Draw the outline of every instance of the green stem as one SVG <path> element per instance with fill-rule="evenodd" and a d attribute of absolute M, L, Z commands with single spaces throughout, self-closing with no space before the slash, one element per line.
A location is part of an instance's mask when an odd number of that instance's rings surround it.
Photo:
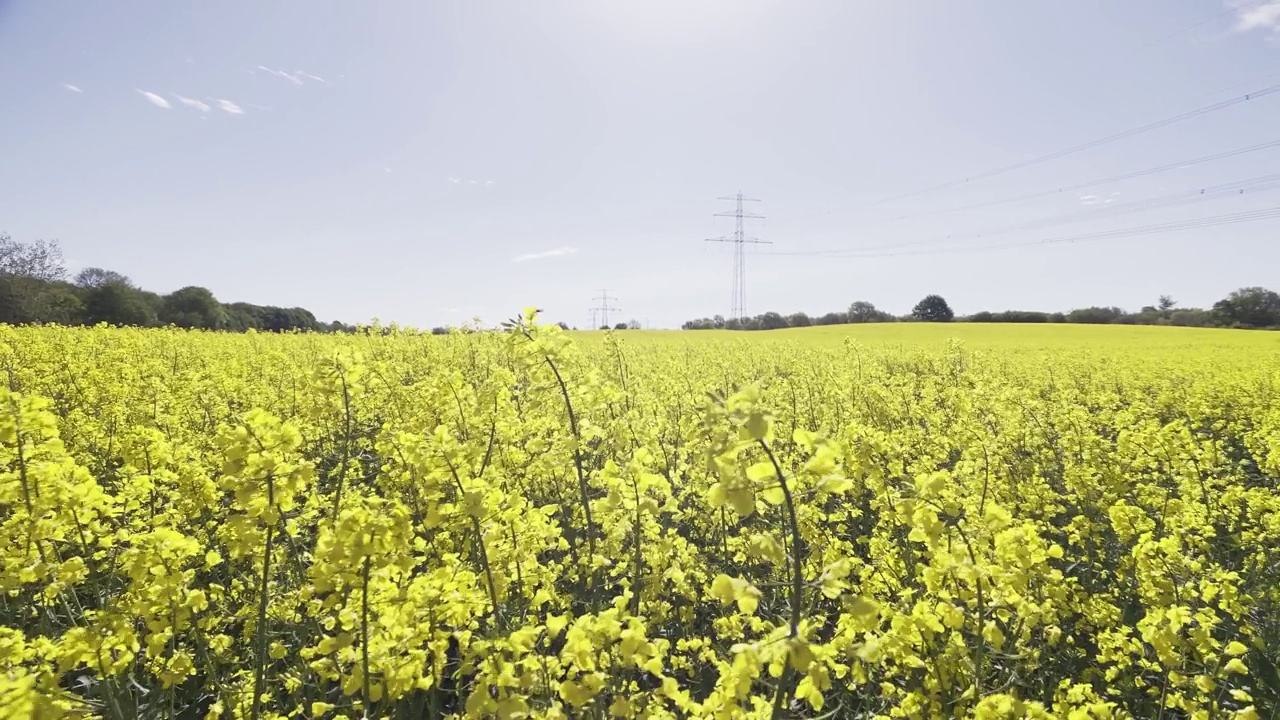
<path fill-rule="evenodd" d="M 792 537 L 791 558 L 792 562 L 791 573 L 792 597 L 790 619 L 790 638 L 795 639 L 799 634 L 799 625 L 801 618 L 803 584 L 802 573 L 801 539 L 793 496 L 783 474 L 782 470 L 770 448 L 764 441 L 758 441 L 773 465 L 783 495 Z"/>
<path fill-rule="evenodd" d="M 254 693 L 251 716 L 253 720 L 259 720 L 261 716 L 261 698 L 264 691 L 266 658 L 267 654 L 266 633 L 266 620 L 268 604 L 268 588 L 274 526 L 267 526 L 257 622 L 257 652 L 255 672 Z"/>
<path fill-rule="evenodd" d="M 546 357 L 545 361 L 552 371 L 560 390 L 566 406 L 571 431 L 575 439 L 573 458 L 578 482 L 580 495 L 586 519 L 588 542 L 588 563 L 594 556 L 595 533 L 593 517 L 589 497 L 589 490 L 583 466 L 581 448 L 581 438 L 578 427 L 576 415 L 565 383 L 556 365 L 550 357 Z M 589 572 L 589 578 L 593 573 Z"/>
<path fill-rule="evenodd" d="M 352 432 L 351 431 L 351 411 L 350 394 L 344 372 L 340 368 L 339 375 L 342 381 L 344 414 L 344 449 L 340 469 L 338 474 L 332 513 L 332 522 L 336 524 L 340 508 L 344 483 L 349 464 Z"/>
<path fill-rule="evenodd" d="M 977 701 L 981 701 L 983 695 L 982 678 L 985 662 L 985 608 L 981 570 L 973 546 L 963 528 L 957 523 L 956 528 L 966 548 L 975 572 L 976 598 L 978 614 L 976 643 L 974 651 L 974 681 Z"/>
<path fill-rule="evenodd" d="M 643 565 L 642 546 L 642 523 L 640 503 L 641 501 L 638 484 L 633 477 L 633 487 L 636 505 L 634 526 L 633 530 L 635 547 L 634 552 L 634 573 L 632 607 L 632 614 L 638 616 L 640 612 L 640 604 L 642 585 L 642 569 Z"/>
<path fill-rule="evenodd" d="M 791 577 L 790 640 L 798 639 L 803 604 L 802 551 L 800 531 L 793 497 L 782 470 L 774 455 L 766 442 L 762 439 L 759 443 L 772 464 L 784 497 L 791 534 Z M 789 661 L 779 681 L 772 714 L 775 719 L 781 717 L 794 677 Z"/>
<path fill-rule="evenodd" d="M 493 610 L 493 619 L 500 628 L 505 625 L 500 614 L 496 590 L 484 540 L 483 531 L 478 518 L 473 515 L 470 516 L 478 550 L 478 557 L 486 578 L 486 582 Z M 465 502 L 466 490 L 452 462 L 442 452 L 442 457 L 449 468 L 459 493 L 459 500 Z"/>
<path fill-rule="evenodd" d="M 362 650 L 362 667 L 363 695 L 365 703 L 364 711 L 367 717 L 370 704 L 369 647 L 368 602 L 369 590 L 370 558 L 366 557 L 364 562 L 362 574 L 362 595 L 361 618 L 362 636 L 361 640 Z"/>

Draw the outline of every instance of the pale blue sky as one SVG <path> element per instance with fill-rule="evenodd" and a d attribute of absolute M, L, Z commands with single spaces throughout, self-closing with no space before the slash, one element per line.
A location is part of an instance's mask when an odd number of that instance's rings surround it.
<path fill-rule="evenodd" d="M 618 296 L 625 315 L 662 327 L 729 310 L 730 250 L 701 240 L 731 231 L 717 197 L 741 190 L 765 201 L 755 208 L 770 218 L 751 232 L 776 244 L 750 254 L 748 310 L 822 313 L 861 298 L 901 314 L 927 293 L 941 292 L 959 312 L 1013 308 L 1057 310 L 1094 303 L 1138 308 L 1167 292 L 1186 305 L 1208 305 L 1237 286 L 1280 285 L 1280 219 L 1121 239 L 939 254 L 934 250 L 1006 244 L 1280 207 L 1280 182 L 1240 195 L 973 238 L 995 228 L 1256 179 L 1280 168 L 1280 146 L 1089 189 L 946 215 L 931 211 L 1020 195 L 1280 140 L 1280 92 L 994 178 L 860 209 L 856 206 L 1034 158 L 1280 83 L 1280 0 L 879 1 L 847 0 L 536 0 L 343 0 L 0 0 L 0 229 L 20 240 L 59 239 L 71 267 L 106 265 L 159 292 L 191 284 L 207 286 L 222 300 L 305 306 L 324 319 L 398 321 L 425 327 L 478 315 L 493 323 L 532 303 L 550 318 L 583 326 L 599 288 Z M 871 247 L 875 256 L 768 255 Z M 883 257 L 899 244 L 916 254 Z"/>

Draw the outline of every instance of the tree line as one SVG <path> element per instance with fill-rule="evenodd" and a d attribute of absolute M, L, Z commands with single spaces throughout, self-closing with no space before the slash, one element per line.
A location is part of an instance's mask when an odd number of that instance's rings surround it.
<path fill-rule="evenodd" d="M 21 243 L 0 232 L 0 323 L 13 324 L 111 325 L 145 327 L 172 325 L 185 328 L 236 331 L 254 330 L 276 332 L 299 330 L 322 332 L 354 332 L 356 327 L 339 322 L 321 323 L 310 311 L 300 307 L 285 308 L 241 302 L 222 303 L 206 288 L 191 285 L 163 295 L 140 288 L 120 272 L 99 268 L 87 268 L 70 277 L 57 242 L 40 241 Z"/>
<path fill-rule="evenodd" d="M 1234 291 L 1208 309 L 1176 307 L 1177 303 L 1169 296 L 1161 296 L 1155 305 L 1143 307 L 1139 312 L 1130 312 L 1118 307 L 1086 307 L 1064 312 L 1021 311 L 1013 310 L 998 312 L 983 311 L 966 316 L 956 316 L 945 299 L 938 295 L 930 295 L 921 300 L 908 315 L 898 316 L 878 309 L 870 302 L 856 301 L 846 310 L 811 316 L 802 312 L 786 315 L 776 312 L 768 312 L 752 317 L 729 320 L 720 315 L 688 321 L 681 326 L 686 330 L 726 329 L 731 330 L 769 330 L 796 327 L 866 323 L 905 322 L 1048 323 L 1155 325 L 1265 329 L 1280 329 L 1280 293 L 1261 287 L 1246 287 Z"/>

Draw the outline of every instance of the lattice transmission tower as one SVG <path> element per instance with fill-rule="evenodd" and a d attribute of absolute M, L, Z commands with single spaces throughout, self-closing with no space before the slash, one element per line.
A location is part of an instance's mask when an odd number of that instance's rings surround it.
<path fill-rule="evenodd" d="M 597 327 L 612 327 L 609 322 L 609 315 L 611 312 L 616 313 L 623 311 L 615 306 L 610 306 L 610 301 L 616 301 L 618 297 L 610 297 L 607 290 L 602 290 L 600 296 L 593 299 L 601 304 L 592 308 L 593 316 L 593 323 L 597 312 L 602 325 L 592 327 L 592 329 L 597 329 Z"/>
<path fill-rule="evenodd" d="M 733 234 L 705 240 L 709 242 L 733 243 L 732 295 L 729 319 L 742 319 L 746 317 L 746 269 L 745 246 L 749 244 L 772 244 L 771 242 L 745 236 L 744 221 L 748 219 L 764 219 L 765 216 L 745 211 L 744 202 L 761 202 L 757 199 L 746 197 L 740 192 L 733 196 L 722 197 L 717 199 L 735 201 L 735 210 L 715 214 L 716 217 L 732 217 L 736 220 Z"/>

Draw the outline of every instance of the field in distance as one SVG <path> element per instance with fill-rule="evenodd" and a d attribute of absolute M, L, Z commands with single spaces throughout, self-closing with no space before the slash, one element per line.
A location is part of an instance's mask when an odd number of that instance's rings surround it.
<path fill-rule="evenodd" d="M 1032 324 L 1000 323 L 910 323 L 900 322 L 833 325 L 763 331 L 698 330 L 693 331 L 639 330 L 615 331 L 618 336 L 643 341 L 667 342 L 730 341 L 782 341 L 818 347 L 842 346 L 847 339 L 870 345 L 916 347 L 940 346 L 953 338 L 972 348 L 1025 349 L 1073 348 L 1190 351 L 1216 348 L 1249 351 L 1280 350 L 1280 333 L 1245 330 L 1138 325 Z M 580 331 L 572 334 L 586 338 L 604 336 L 605 331 Z"/>

